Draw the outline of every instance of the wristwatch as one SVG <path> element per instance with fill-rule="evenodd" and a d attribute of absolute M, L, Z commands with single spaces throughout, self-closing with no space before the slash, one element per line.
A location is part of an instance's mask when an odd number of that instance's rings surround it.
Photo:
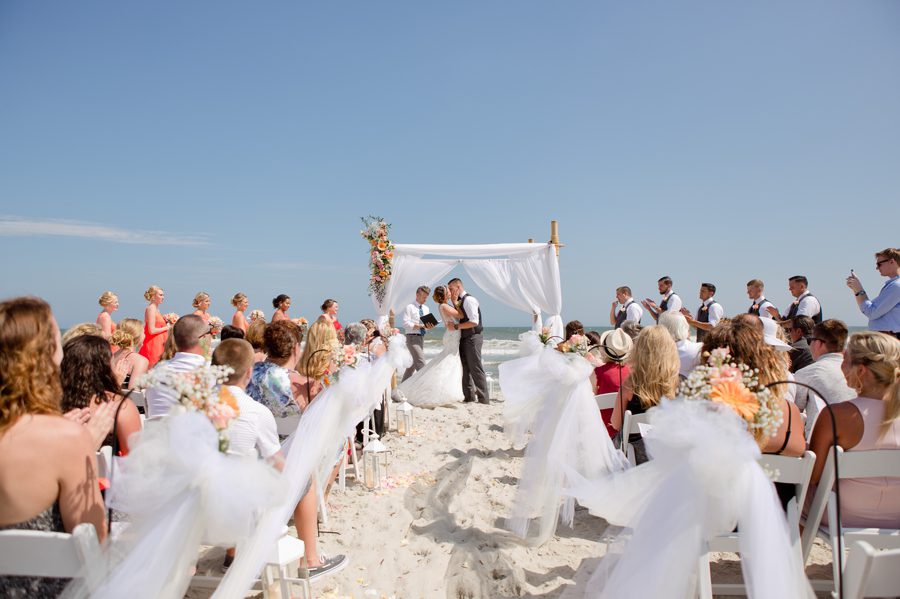
<path fill-rule="evenodd" d="M 855 296 L 859 296 L 865 294 L 865 290 L 862 290 L 861 288 L 861 290 L 855 293 Z"/>

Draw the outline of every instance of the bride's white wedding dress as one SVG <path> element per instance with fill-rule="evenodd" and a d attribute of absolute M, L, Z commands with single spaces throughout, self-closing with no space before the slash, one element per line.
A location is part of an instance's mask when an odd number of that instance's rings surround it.
<path fill-rule="evenodd" d="M 444 334 L 442 341 L 442 351 L 422 368 L 400 384 L 399 388 L 411 404 L 417 407 L 432 408 L 461 402 L 464 398 L 462 387 L 462 369 L 459 352 L 460 331 L 447 329 Z M 445 328 L 448 321 L 445 316 L 443 321 Z"/>

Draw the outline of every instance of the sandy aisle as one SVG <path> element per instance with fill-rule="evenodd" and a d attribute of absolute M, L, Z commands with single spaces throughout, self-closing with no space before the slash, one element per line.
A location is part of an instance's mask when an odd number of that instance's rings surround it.
<path fill-rule="evenodd" d="M 314 597 L 434 598 L 560 597 L 573 582 L 583 580 L 604 550 L 597 541 L 603 534 L 605 522 L 578 509 L 573 530 L 561 525 L 555 537 L 541 547 L 530 547 L 502 529 L 512 501 L 522 462 L 522 452 L 512 450 L 502 432 L 502 402 L 488 406 L 468 404 L 432 410 L 417 410 L 414 436 L 405 438 L 390 433 L 384 441 L 392 451 L 386 488 L 375 492 L 368 491 L 348 474 L 346 490 L 335 488 L 328 499 L 329 521 L 320 534 L 320 550 L 330 554 L 344 553 L 350 557 L 350 564 L 344 571 L 313 584 Z M 713 582 L 738 582 L 741 568 L 735 555 L 713 554 Z M 821 546 L 814 548 L 814 563 L 830 565 L 830 557 Z M 817 578 L 830 578 L 830 566 L 811 566 L 809 573 Z M 221 549 L 211 549 L 205 564 L 221 564 Z"/>

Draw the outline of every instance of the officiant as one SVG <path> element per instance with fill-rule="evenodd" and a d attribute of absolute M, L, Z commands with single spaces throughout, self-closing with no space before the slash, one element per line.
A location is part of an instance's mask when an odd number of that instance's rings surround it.
<path fill-rule="evenodd" d="M 430 287 L 424 285 L 417 288 L 414 302 L 407 305 L 403 314 L 403 324 L 407 342 L 407 347 L 413 359 L 413 363 L 405 372 L 402 378 L 403 382 L 425 366 L 424 343 L 424 338 L 426 331 L 434 327 L 434 317 L 432 316 L 429 322 L 423 322 L 423 318 L 431 313 L 429 307 L 425 304 L 430 293 Z"/>

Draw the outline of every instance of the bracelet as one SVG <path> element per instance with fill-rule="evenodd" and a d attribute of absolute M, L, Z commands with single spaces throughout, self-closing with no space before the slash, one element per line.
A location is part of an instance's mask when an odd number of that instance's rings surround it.
<path fill-rule="evenodd" d="M 860 290 L 853 295 L 858 296 L 863 295 L 866 293 L 865 290 Z"/>

